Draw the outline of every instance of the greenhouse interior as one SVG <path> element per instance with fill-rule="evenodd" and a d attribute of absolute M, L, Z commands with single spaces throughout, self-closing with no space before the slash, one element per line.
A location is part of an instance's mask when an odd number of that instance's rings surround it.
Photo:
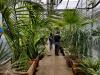
<path fill-rule="evenodd" d="M 0 75 L 100 75 L 100 25 L 99 27 L 100 19 L 100 0 L 0 0 Z"/>

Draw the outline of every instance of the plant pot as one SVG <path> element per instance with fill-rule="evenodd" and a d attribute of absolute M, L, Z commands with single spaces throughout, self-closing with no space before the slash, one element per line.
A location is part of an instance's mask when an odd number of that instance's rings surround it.
<path fill-rule="evenodd" d="M 67 67 L 71 67 L 71 61 L 69 57 L 70 56 L 65 56 L 66 64 L 69 66 Z"/>
<path fill-rule="evenodd" d="M 81 71 L 80 68 L 76 67 L 77 68 L 73 68 L 73 71 L 74 75 L 86 75 L 84 71 L 83 73 L 82 69 Z"/>
<path fill-rule="evenodd" d="M 36 70 L 37 66 L 37 65 L 39 62 L 39 58 L 38 57 L 33 61 L 34 62 L 30 61 L 31 66 L 29 68 L 27 72 L 21 72 L 17 71 L 13 72 L 13 75 L 33 75 Z M 32 63 L 32 64 L 31 65 L 31 63 Z"/>
<path fill-rule="evenodd" d="M 72 67 L 72 59 L 69 58 L 68 62 L 68 66 L 71 67 Z"/>
<path fill-rule="evenodd" d="M 39 58 L 39 60 L 42 60 L 44 56 L 45 55 L 40 55 Z"/>
<path fill-rule="evenodd" d="M 8 59 L 5 61 L 4 62 L 1 66 L 0 64 L 0 75 L 10 75 L 8 69 L 10 70 L 11 68 L 11 64 L 10 59 Z"/>
<path fill-rule="evenodd" d="M 73 63 L 74 60 L 76 63 L 76 56 L 72 55 L 69 55 L 65 57 L 66 62 L 68 66 L 68 67 L 72 67 Z"/>
<path fill-rule="evenodd" d="M 77 75 L 87 75 L 83 72 L 78 72 Z"/>
<path fill-rule="evenodd" d="M 73 63 L 72 68 L 73 73 L 76 75 L 77 71 L 78 63 Z"/>
<path fill-rule="evenodd" d="M 79 67 L 78 66 L 78 63 L 74 62 L 72 62 L 72 68 L 73 74 L 75 72 L 75 68 Z"/>

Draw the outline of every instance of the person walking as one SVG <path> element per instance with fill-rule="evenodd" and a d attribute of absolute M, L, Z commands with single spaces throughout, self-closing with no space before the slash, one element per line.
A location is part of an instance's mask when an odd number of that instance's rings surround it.
<path fill-rule="evenodd" d="M 49 40 L 49 49 L 51 50 L 52 49 L 53 41 L 53 35 L 54 34 L 50 33 Z"/>
<path fill-rule="evenodd" d="M 61 41 L 60 43 L 61 38 L 60 33 L 58 30 L 54 36 L 55 48 L 55 55 L 58 56 L 59 54 L 58 53 L 60 49 L 60 53 L 61 52 L 63 56 L 65 56 L 63 48 L 61 46 Z"/>

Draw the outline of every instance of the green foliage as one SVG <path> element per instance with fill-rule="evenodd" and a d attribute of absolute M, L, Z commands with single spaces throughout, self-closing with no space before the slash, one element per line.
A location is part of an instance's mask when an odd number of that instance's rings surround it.
<path fill-rule="evenodd" d="M 60 16 L 54 15 L 53 17 L 53 15 L 47 18 L 50 20 L 52 27 L 52 28 L 56 28 L 57 27 L 61 28 L 66 25 L 66 24 L 62 18 L 61 19 L 61 14 Z"/>
<path fill-rule="evenodd" d="M 67 23 L 65 24 L 69 26 L 69 30 L 72 31 L 73 31 L 78 28 L 81 28 L 86 25 L 89 24 L 93 23 L 95 20 L 93 19 L 89 19 L 84 16 L 80 15 L 79 12 L 75 9 L 66 9 L 68 10 L 64 10 L 63 15 L 62 13 L 64 21 L 65 22 Z"/>
<path fill-rule="evenodd" d="M 3 41 L 0 43 L 0 66 L 2 62 L 9 58 L 10 58 L 11 54 L 9 50 L 8 48 L 7 50 L 7 44 L 4 44 Z"/>
<path fill-rule="evenodd" d="M 48 32 L 46 34 L 45 30 L 48 28 L 46 28 L 48 23 L 49 23 L 48 19 L 45 19 L 43 13 L 43 7 L 39 4 L 28 1 L 23 1 L 21 2 L 17 2 L 23 5 L 16 8 L 15 9 L 15 10 L 10 7 L 9 7 L 11 11 L 8 15 L 7 10 L 5 10 L 5 14 L 4 12 L 3 16 L 7 15 L 7 17 L 9 18 L 5 19 L 6 24 L 4 24 L 5 26 L 4 25 L 4 30 L 6 38 L 7 41 L 13 53 L 12 64 L 13 62 L 13 67 L 17 69 L 15 70 L 26 70 L 30 67 L 29 66 L 27 63 L 30 59 L 34 59 L 38 56 L 40 56 L 45 53 L 44 52 L 45 46 L 44 47 L 45 42 L 44 42 Z M 25 11 L 22 10 L 26 9 L 25 10 Z M 12 12 L 17 12 L 15 13 Z M 14 18 L 16 17 L 17 19 Z M 6 28 L 7 25 L 7 30 Z M 6 18 L 5 16 L 4 18 Z"/>
<path fill-rule="evenodd" d="M 26 50 L 22 51 L 22 53 L 20 55 L 19 59 L 11 65 L 13 66 L 12 67 L 16 69 L 14 70 L 21 71 L 27 71 L 29 68 L 31 64 L 29 63 L 30 59 L 27 55 L 28 54 L 24 51 Z"/>
<path fill-rule="evenodd" d="M 76 30 L 73 35 L 72 38 L 73 36 L 72 41 L 72 45 L 74 46 L 77 53 L 78 56 L 79 54 L 79 57 L 85 56 L 89 56 L 88 55 L 89 50 L 91 50 L 91 45 L 89 43 L 91 42 L 88 40 L 92 40 L 89 38 L 91 38 L 88 33 L 81 30 Z"/>
<path fill-rule="evenodd" d="M 78 30 L 73 30 L 75 31 L 71 32 L 67 30 L 62 31 L 62 41 L 65 48 L 67 48 L 68 51 L 69 49 L 69 53 L 70 51 L 72 55 L 73 54 L 81 58 L 81 57 L 86 56 L 88 56 L 89 55 L 89 51 L 91 51 L 91 40 L 92 40 L 89 32 L 82 31 L 81 29 L 76 29 Z"/>
<path fill-rule="evenodd" d="M 1 12 L 4 7 L 5 1 L 4 0 L 0 0 L 0 10 Z"/>
<path fill-rule="evenodd" d="M 92 44 L 91 43 L 92 39 L 91 35 L 89 31 L 84 31 L 84 27 L 83 29 L 84 26 L 93 22 L 94 22 L 94 20 L 88 19 L 84 16 L 78 14 L 77 10 L 73 9 L 68 9 L 63 12 L 63 18 L 65 23 L 66 21 L 66 27 L 65 25 L 62 31 L 62 41 L 65 48 L 71 52 L 71 54 L 73 54 L 81 58 L 81 57 L 90 55 L 90 53 L 89 53 L 91 50 Z"/>
<path fill-rule="evenodd" d="M 76 11 L 75 13 L 75 9 L 67 9 L 69 10 L 64 10 L 63 16 L 66 23 L 71 24 L 77 24 L 75 23 L 79 22 L 80 17 L 78 15 Z"/>
<path fill-rule="evenodd" d="M 81 62 L 79 66 L 81 70 L 82 69 L 87 75 L 99 75 L 100 73 L 100 60 L 96 60 L 95 58 L 95 60 L 92 58 L 84 58 Z"/>

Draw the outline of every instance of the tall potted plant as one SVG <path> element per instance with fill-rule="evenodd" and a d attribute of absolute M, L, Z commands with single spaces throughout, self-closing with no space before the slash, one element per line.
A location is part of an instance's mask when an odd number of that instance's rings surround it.
<path fill-rule="evenodd" d="M 7 20 L 9 23 L 10 29 L 9 28 L 7 32 L 6 29 L 6 28 L 4 25 L 6 39 L 9 45 L 11 50 L 12 50 L 13 54 L 12 62 L 13 66 L 15 69 L 16 70 L 24 71 L 28 70 L 28 69 L 30 65 L 31 64 L 27 64 L 28 61 L 35 59 L 37 59 L 37 57 L 42 55 L 43 54 L 44 46 L 45 48 L 44 44 L 45 34 L 42 33 L 43 31 L 46 27 L 46 24 L 49 22 L 45 19 L 41 17 L 43 16 L 41 9 L 42 8 L 41 5 L 38 4 L 33 2 L 27 1 L 22 1 L 21 4 L 26 6 L 22 6 L 15 9 L 14 11 L 19 12 L 20 12 L 20 16 L 19 17 L 17 13 L 15 14 L 17 17 L 18 18 L 16 22 L 17 22 L 16 25 L 12 25 L 14 24 L 14 20 L 13 22 L 10 16 L 11 13 L 14 14 L 11 12 L 8 17 L 9 19 L 9 21 Z M 21 9 L 28 9 L 26 10 L 28 14 L 24 14 L 24 17 L 23 14 L 21 14 L 25 11 Z M 31 71 L 33 71 L 32 68 L 35 69 L 33 68 L 35 67 L 31 67 Z M 25 17 L 28 15 L 30 17 Z M 34 9 L 36 8 L 38 7 L 38 9 Z M 33 62 L 32 66 L 33 66 L 34 62 Z M 10 34 L 9 31 L 9 29 L 10 30 Z M 17 10 L 20 9 L 22 10 Z M 13 11 L 13 9 L 11 10 Z M 32 75 L 32 73 L 30 74 Z M 34 13 L 31 13 L 32 12 Z"/>

